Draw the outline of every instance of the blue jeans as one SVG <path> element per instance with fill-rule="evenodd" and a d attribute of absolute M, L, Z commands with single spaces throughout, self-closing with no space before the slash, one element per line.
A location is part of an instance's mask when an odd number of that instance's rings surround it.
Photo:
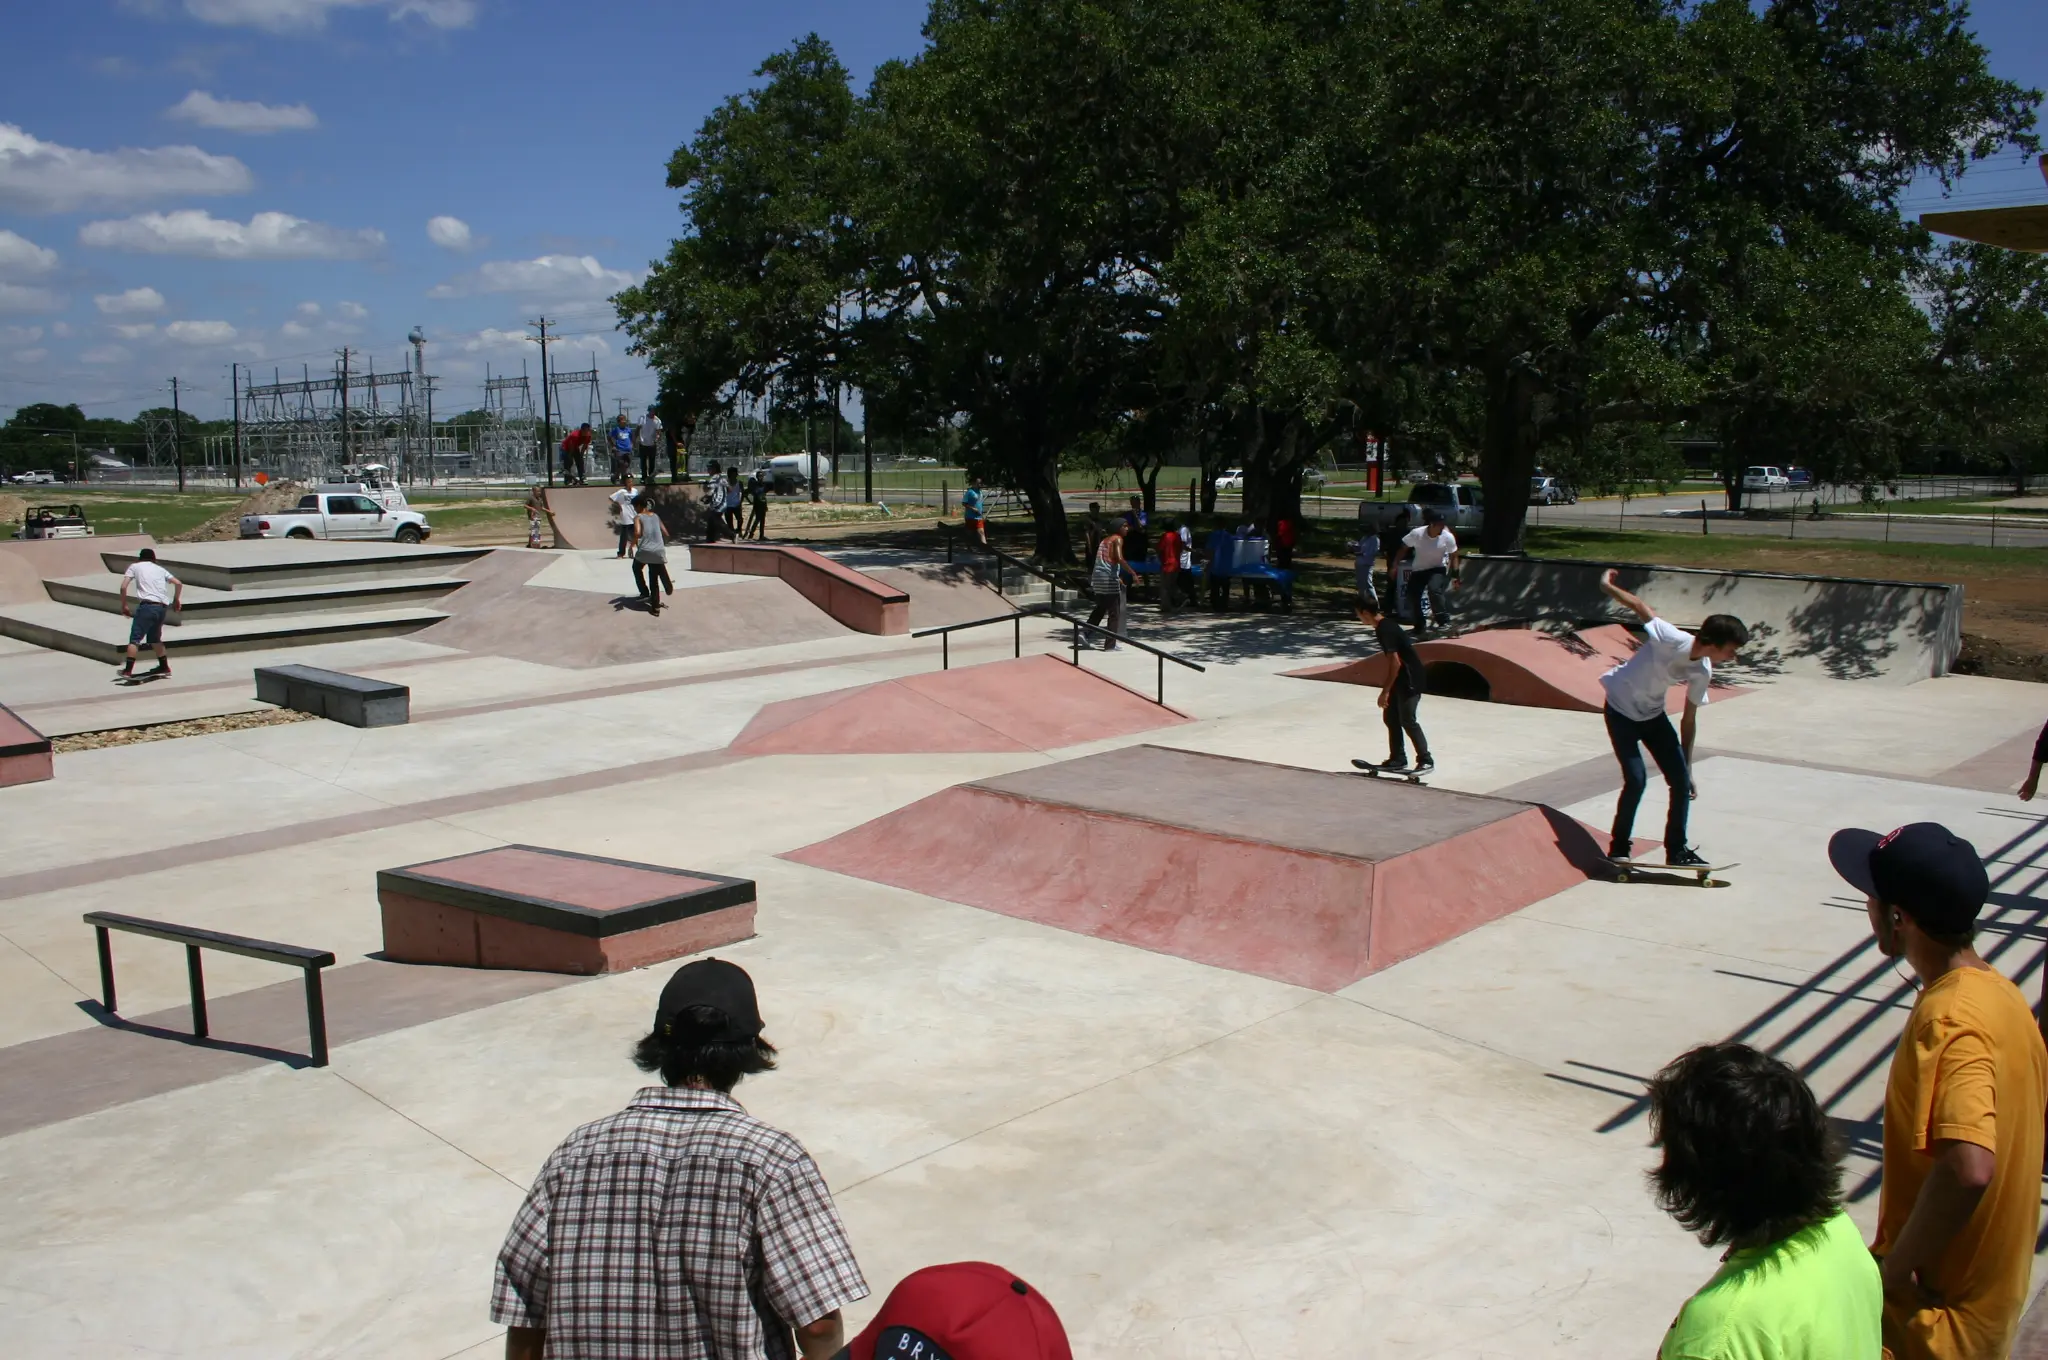
<path fill-rule="evenodd" d="M 129 646 L 161 646 L 163 629 L 168 611 L 164 604 L 150 601 L 140 601 L 135 606 L 131 625 Z"/>
<path fill-rule="evenodd" d="M 1685 848 L 1690 795 L 1689 767 L 1682 744 L 1667 714 L 1661 713 L 1651 720 L 1636 720 L 1617 713 L 1610 705 L 1603 710 L 1610 741 L 1621 767 L 1624 783 L 1618 798 L 1611 839 L 1612 853 L 1628 855 L 1636 812 L 1647 785 L 1647 774 L 1640 747 L 1648 747 L 1670 789 L 1664 848 L 1667 857 Z"/>

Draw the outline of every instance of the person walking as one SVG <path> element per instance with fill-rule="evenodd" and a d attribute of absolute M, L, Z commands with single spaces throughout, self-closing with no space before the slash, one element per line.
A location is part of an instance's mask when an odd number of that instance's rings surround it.
<path fill-rule="evenodd" d="M 2030 769 L 2018 791 L 2017 795 L 2021 801 L 2032 801 L 2037 794 L 2043 765 L 2048 763 L 2048 724 L 2044 724 L 2033 748 Z"/>
<path fill-rule="evenodd" d="M 961 505 L 964 527 L 983 548 L 988 547 L 983 482 L 980 477 L 974 477 L 961 496 Z"/>
<path fill-rule="evenodd" d="M 119 589 L 119 600 L 122 616 L 133 618 L 119 679 L 132 679 L 140 645 L 149 645 L 153 650 L 157 665 L 145 674 L 147 678 L 168 677 L 171 673 L 162 633 L 168 614 L 180 609 L 182 601 L 182 582 L 159 564 L 153 547 L 143 547 L 123 574 Z"/>
<path fill-rule="evenodd" d="M 1090 588 L 1095 604 L 1088 621 L 1091 626 L 1102 622 L 1106 616 L 1110 637 L 1100 646 L 1103 651 L 1118 651 L 1118 638 L 1125 636 L 1126 578 L 1134 579 L 1122 552 L 1127 528 L 1124 520 L 1116 520 L 1107 527 L 1091 569 Z"/>
<path fill-rule="evenodd" d="M 563 477 L 565 486 L 584 486 L 586 482 L 586 457 L 593 442 L 592 426 L 586 421 L 565 437 L 560 446 Z"/>
<path fill-rule="evenodd" d="M 624 477 L 622 486 L 608 497 L 610 523 L 618 538 L 616 558 L 624 558 L 627 554 L 629 542 L 632 537 L 636 502 L 640 498 L 634 487 L 632 475 L 629 471 Z"/>
<path fill-rule="evenodd" d="M 742 537 L 750 537 L 763 542 L 766 538 L 766 522 L 768 511 L 769 478 L 766 468 L 757 468 L 748 480 L 747 489 L 750 511 L 746 530 Z"/>
<path fill-rule="evenodd" d="M 706 543 L 715 542 L 721 537 L 726 490 L 725 478 L 718 463 L 714 461 L 709 466 L 701 488 L 702 502 L 706 510 L 705 529 L 705 539 Z"/>
<path fill-rule="evenodd" d="M 1635 613 L 1644 625 L 1642 641 L 1628 660 L 1602 674 L 1605 724 L 1624 779 L 1610 836 L 1609 858 L 1620 862 L 1631 859 L 1633 821 L 1648 780 L 1640 749 L 1646 745 L 1668 784 L 1669 796 L 1664 844 L 1664 862 L 1677 867 L 1702 867 L 1708 862 L 1686 845 L 1689 804 L 1696 792 L 1689 773 L 1699 707 L 1707 703 L 1714 664 L 1728 664 L 1749 639 L 1748 628 L 1737 618 L 1724 614 L 1708 615 L 1695 638 L 1661 619 L 1648 604 L 1616 584 L 1616 570 L 1605 571 L 1600 584 L 1608 596 Z M 1674 734 L 1666 708 L 1670 687 L 1683 683 L 1687 690 L 1682 722 Z"/>
<path fill-rule="evenodd" d="M 744 497 L 744 483 L 736 467 L 729 476 L 725 491 L 724 516 L 729 537 L 737 541 L 741 536 L 742 526 L 742 508 Z"/>
<path fill-rule="evenodd" d="M 576 1129 L 549 1155 L 512 1222 L 496 1263 L 489 1316 L 507 1329 L 507 1360 L 608 1356 L 659 1360 L 827 1360 L 846 1343 L 842 1309 L 870 1293 L 819 1169 L 797 1139 L 749 1114 L 730 1094 L 744 1076 L 773 1070 L 777 1050 L 765 1038 L 752 978 L 728 960 L 700 959 L 678 969 L 661 992 L 651 1032 L 639 1041 L 633 1059 L 642 1071 L 659 1072 L 663 1085 L 642 1088 L 622 1111 Z"/>
<path fill-rule="evenodd" d="M 634 431 L 625 413 L 621 411 L 607 430 L 607 442 L 609 454 L 609 479 L 614 485 L 619 484 L 631 465 L 634 445 Z"/>
<path fill-rule="evenodd" d="M 650 487 L 655 484 L 657 464 L 663 433 L 663 426 L 656 409 L 651 406 L 646 409 L 642 420 L 636 430 L 634 441 L 640 459 L 642 480 Z"/>
<path fill-rule="evenodd" d="M 1938 823 L 1915 823 L 1885 835 L 1855 828 L 1838 831 L 1829 841 L 1829 859 L 1839 875 L 1864 895 L 1872 932 L 1882 954 L 1909 963 L 1920 990 L 1892 1058 L 1884 1103 L 1882 1177 L 1875 1242 L 1884 1293 L 1884 1342 L 1897 1360 L 1973 1360 L 2006 1356 L 2026 1306 L 2039 1220 L 2048 1058 L 2036 1020 L 2019 990 L 1978 954 L 1973 945 L 1979 915 L 1989 895 L 1989 875 L 1973 845 Z"/>
<path fill-rule="evenodd" d="M 1378 769 L 1409 770 L 1405 741 L 1412 741 L 1416 749 L 1415 774 L 1433 772 L 1435 765 L 1426 736 L 1419 723 L 1418 710 L 1425 683 L 1425 669 L 1407 631 L 1395 619 L 1381 612 L 1376 598 L 1367 594 L 1354 604 L 1354 616 L 1373 631 L 1381 653 L 1392 661 L 1378 699 L 1389 738 L 1389 757 Z M 1353 758 L 1352 765 L 1361 769 L 1375 768 L 1371 762 Z"/>
<path fill-rule="evenodd" d="M 1715 1275 L 1682 1306 L 1663 1339 L 1659 1360 L 1880 1360 L 1883 1292 L 1878 1268 L 1841 1203 L 1841 1148 L 1814 1093 L 1791 1066 L 1740 1043 L 1723 1042 L 1692 1049 L 1665 1067 L 1648 1084 L 1650 1130 L 1662 1159 L 1650 1178 L 1659 1205 L 1706 1247 L 1726 1249 Z"/>
<path fill-rule="evenodd" d="M 1181 535 L 1177 527 L 1169 521 L 1162 532 L 1159 545 L 1160 563 L 1159 586 L 1159 611 L 1162 617 L 1170 617 L 1176 612 L 1180 586 Z"/>
<path fill-rule="evenodd" d="M 641 596 L 648 604 L 650 614 L 659 616 L 664 596 L 672 597 L 674 586 L 668 570 L 664 527 L 658 515 L 653 510 L 650 497 L 642 492 L 633 502 L 634 517 L 629 528 L 634 580 Z"/>
<path fill-rule="evenodd" d="M 1426 510 L 1424 525 L 1402 536 L 1399 554 L 1411 567 L 1412 574 L 1408 582 L 1408 593 L 1412 609 L 1411 621 L 1419 637 L 1426 637 L 1432 620 L 1439 629 L 1447 629 L 1449 616 L 1449 592 L 1458 588 L 1459 551 L 1457 541 L 1439 510 Z"/>

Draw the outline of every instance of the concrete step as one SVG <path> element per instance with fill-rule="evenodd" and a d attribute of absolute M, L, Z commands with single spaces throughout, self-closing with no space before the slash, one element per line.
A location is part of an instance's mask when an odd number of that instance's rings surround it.
<path fill-rule="evenodd" d="M 221 591 L 355 582 L 394 578 L 442 576 L 490 551 L 482 546 L 451 547 L 373 542 L 335 542 L 264 539 L 194 544 L 168 544 L 157 547 L 157 561 L 185 584 Z M 102 553 L 107 570 L 119 574 L 137 559 L 132 551 Z"/>
<path fill-rule="evenodd" d="M 331 610 L 358 612 L 423 604 L 460 588 L 468 582 L 457 577 L 390 577 L 334 584 L 259 586 L 222 590 L 186 583 L 180 610 L 171 617 L 173 626 L 258 615 L 297 614 Z M 119 614 L 121 577 L 112 574 L 45 580 L 45 589 L 54 602 Z"/>
<path fill-rule="evenodd" d="M 405 634 L 445 620 L 448 614 L 418 607 L 359 610 L 324 609 L 293 614 L 262 614 L 166 627 L 164 639 L 167 650 L 180 656 L 289 646 Z M 129 620 L 103 610 L 54 601 L 0 606 L 0 635 L 113 664 L 124 652 L 130 628 Z"/>

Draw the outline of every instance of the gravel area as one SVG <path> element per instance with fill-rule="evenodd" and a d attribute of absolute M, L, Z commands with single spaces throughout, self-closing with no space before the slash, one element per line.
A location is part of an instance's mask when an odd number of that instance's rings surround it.
<path fill-rule="evenodd" d="M 191 736 L 204 735 L 315 720 L 313 715 L 290 710 L 274 709 L 86 732 L 52 738 L 52 750 L 58 753 L 90 750 Z"/>

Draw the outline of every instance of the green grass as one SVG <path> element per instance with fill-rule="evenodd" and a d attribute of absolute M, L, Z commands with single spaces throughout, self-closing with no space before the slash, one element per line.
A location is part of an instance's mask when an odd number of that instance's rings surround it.
<path fill-rule="evenodd" d="M 188 531 L 241 503 L 238 496 L 217 494 L 153 497 L 76 495 L 67 492 L 52 496 L 25 495 L 31 505 L 80 503 L 93 529 L 100 534 L 132 533 L 140 531 L 161 539 Z M 22 488 L 33 494 L 38 488 Z"/>
<path fill-rule="evenodd" d="M 436 531 L 450 531 L 486 524 L 525 525 L 524 499 L 455 499 L 427 501 L 409 498 L 410 507 L 427 515 L 430 527 Z"/>
<path fill-rule="evenodd" d="M 2010 493 L 2002 493 L 1996 496 L 1984 497 L 1884 501 L 1868 504 L 1851 501 L 1831 505 L 1823 503 L 1823 513 L 1864 513 L 1902 515 L 1954 514 L 1989 516 L 1995 514 L 2002 518 L 2020 519 L 2048 515 L 2048 498 L 2044 498 L 2038 506 L 2018 508 L 1993 504 L 2000 500 L 2009 498 Z"/>
<path fill-rule="evenodd" d="M 1920 543 L 1894 543 L 1818 538 L 1783 540 L 1745 535 L 1690 535 L 1531 524 L 1526 531 L 1525 546 L 1531 556 L 1637 563 L 1798 571 L 1832 574 L 1825 561 L 1856 559 L 1856 574 L 1868 575 L 1885 563 L 1898 564 L 1892 575 L 1933 570 L 1970 575 L 2038 574 L 2048 565 L 2048 549 Z"/>

